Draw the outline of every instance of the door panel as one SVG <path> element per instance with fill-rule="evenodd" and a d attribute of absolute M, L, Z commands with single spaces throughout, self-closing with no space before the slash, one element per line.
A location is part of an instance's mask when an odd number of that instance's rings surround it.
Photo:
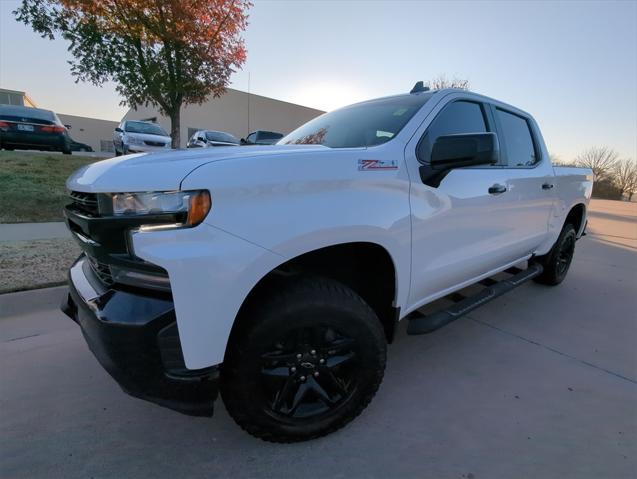
<path fill-rule="evenodd" d="M 444 179 L 438 188 L 431 188 L 423 184 L 413 183 L 411 191 L 412 221 L 412 282 L 410 303 L 417 303 L 438 293 L 520 258 L 524 254 L 519 248 L 518 227 L 516 218 L 518 205 L 513 195 L 508 194 L 508 172 L 501 168 L 465 168 L 451 171 Z M 507 190 L 503 193 L 489 194 L 489 188 L 496 184 L 507 185 Z"/>

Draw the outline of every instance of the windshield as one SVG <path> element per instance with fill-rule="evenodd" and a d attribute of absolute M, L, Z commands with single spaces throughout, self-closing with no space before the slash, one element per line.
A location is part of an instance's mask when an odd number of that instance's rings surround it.
<path fill-rule="evenodd" d="M 430 98 L 432 94 L 410 94 L 370 101 L 343 108 L 323 115 L 305 124 L 280 140 L 277 144 L 318 144 L 333 148 L 348 148 L 374 146 L 390 141 L 425 103 Z"/>
<path fill-rule="evenodd" d="M 151 123 L 138 121 L 126 121 L 125 132 L 146 134 L 162 136 L 168 136 L 167 132 L 166 132 L 158 125 Z"/>
<path fill-rule="evenodd" d="M 223 132 L 211 131 L 207 131 L 205 134 L 207 140 L 210 141 L 223 142 L 239 144 L 239 140 L 230 134 Z"/>

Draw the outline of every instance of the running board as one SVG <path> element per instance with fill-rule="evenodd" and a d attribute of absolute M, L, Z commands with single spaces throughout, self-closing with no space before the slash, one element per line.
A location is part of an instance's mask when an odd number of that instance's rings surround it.
<path fill-rule="evenodd" d="M 540 264 L 536 263 L 526 269 L 510 268 L 506 272 L 514 275 L 498 282 L 488 277 L 478 283 L 487 287 L 473 296 L 465 297 L 457 293 L 448 296 L 456 303 L 447 308 L 428 315 L 416 313 L 410 317 L 407 329 L 407 334 L 414 335 L 430 333 L 454 321 L 465 314 L 517 287 L 542 273 L 543 268 Z"/>

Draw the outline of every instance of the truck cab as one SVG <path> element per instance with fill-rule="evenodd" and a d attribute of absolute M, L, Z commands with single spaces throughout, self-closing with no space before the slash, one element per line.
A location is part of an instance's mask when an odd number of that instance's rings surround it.
<path fill-rule="evenodd" d="M 188 414 L 210 415 L 219 390 L 230 414 L 243 429 L 262 439 L 278 442 L 306 440 L 325 435 L 347 424 L 368 405 L 383 379 L 387 346 L 393 340 L 397 321 L 409 320 L 409 334 L 429 333 L 529 279 L 553 286 L 563 282 L 572 260 L 576 241 L 584 233 L 593 177 L 589 169 L 554 168 L 534 117 L 518 108 L 472 92 L 450 89 L 431 91 L 417 84 L 411 92 L 350 105 L 312 120 L 268 147 L 195 149 L 128 156 L 106 160 L 77 170 L 66 182 L 72 198 L 65 210 L 67 225 L 84 251 L 69 272 L 69 294 L 63 308 L 81 327 L 95 357 L 130 394 Z M 418 311 L 438 298 L 460 296 L 456 293 L 472 283 L 486 286 L 476 297 L 461 297 L 454 307 L 426 316 Z M 500 282 L 490 278 L 503 271 L 511 276 Z"/>

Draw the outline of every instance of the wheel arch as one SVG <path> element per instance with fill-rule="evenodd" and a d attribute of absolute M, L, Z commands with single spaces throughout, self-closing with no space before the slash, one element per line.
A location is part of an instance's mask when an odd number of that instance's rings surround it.
<path fill-rule="evenodd" d="M 252 288 L 241 304 L 230 334 L 230 342 L 252 311 L 257 310 L 259 302 L 275 288 L 285 287 L 286 283 L 300 276 L 317 276 L 339 281 L 353 290 L 363 298 L 376 313 L 383 327 L 388 343 L 393 340 L 396 324 L 398 320 L 400 308 L 395 306 L 397 299 L 397 265 L 388 250 L 379 244 L 370 242 L 346 242 L 327 246 L 305 252 L 285 261 L 265 274 Z"/>
<path fill-rule="evenodd" d="M 572 206 L 565 218 L 564 225 L 569 223 L 573 225 L 575 229 L 578 238 L 580 237 L 584 230 L 586 223 L 586 205 L 583 203 L 577 203 Z"/>

